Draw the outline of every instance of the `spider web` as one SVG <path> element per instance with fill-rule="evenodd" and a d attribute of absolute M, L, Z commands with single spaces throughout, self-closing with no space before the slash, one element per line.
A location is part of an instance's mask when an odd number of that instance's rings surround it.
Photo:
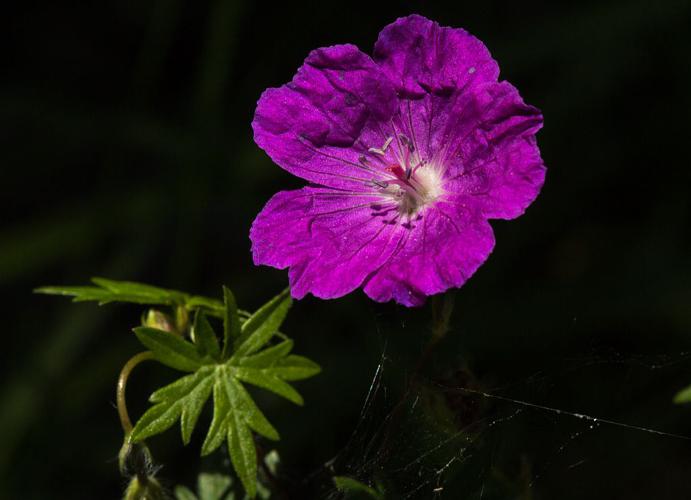
<path fill-rule="evenodd" d="M 660 406 L 636 413 L 627 421 L 628 414 L 612 417 L 579 410 L 577 404 L 557 406 L 541 402 L 559 400 L 552 395 L 569 386 L 568 380 L 598 376 L 604 368 L 608 373 L 619 372 L 622 380 L 668 378 L 675 368 L 688 366 L 691 351 L 668 355 L 594 355 L 583 358 L 562 360 L 563 368 L 551 373 L 540 372 L 509 383 L 488 388 L 463 369 L 441 379 L 428 379 L 412 375 L 403 392 L 392 390 L 385 374 L 397 368 L 384 347 L 351 437 L 340 453 L 326 463 L 315 475 L 347 475 L 386 492 L 386 498 L 418 499 L 431 498 L 458 498 L 478 500 L 558 498 L 650 498 L 647 494 L 612 496 L 607 487 L 597 487 L 598 482 L 611 478 L 612 483 L 627 480 L 621 455 L 626 454 L 628 445 L 638 447 L 642 456 L 648 454 L 672 462 L 681 453 L 687 462 L 691 459 L 691 436 L 662 428 L 666 418 L 649 418 L 674 411 L 669 394 L 662 395 Z M 670 480 L 674 485 L 658 492 L 657 498 L 679 498 L 679 488 L 685 488 L 683 495 L 691 492 L 682 473 Z M 595 489 L 603 495 L 579 496 Z M 607 447 L 620 450 L 608 457 Z M 329 498 L 341 498 L 340 493 L 331 491 Z M 642 467 L 634 460 L 633 469 Z"/>

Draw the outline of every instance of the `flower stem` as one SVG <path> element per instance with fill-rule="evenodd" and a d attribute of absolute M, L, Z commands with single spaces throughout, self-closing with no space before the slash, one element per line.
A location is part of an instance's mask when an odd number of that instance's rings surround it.
<path fill-rule="evenodd" d="M 133 428 L 128 412 L 126 404 L 126 387 L 128 379 L 133 369 L 140 363 L 153 358 L 153 353 L 150 351 L 144 351 L 130 358 L 123 367 L 120 373 L 118 380 L 116 393 L 117 407 L 122 428 L 126 436 L 128 437 Z"/>

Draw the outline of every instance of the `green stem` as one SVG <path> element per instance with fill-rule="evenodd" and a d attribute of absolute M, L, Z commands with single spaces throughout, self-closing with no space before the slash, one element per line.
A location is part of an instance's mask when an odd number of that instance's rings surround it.
<path fill-rule="evenodd" d="M 129 436 L 133 428 L 128 412 L 126 402 L 126 388 L 128 379 L 133 369 L 140 363 L 153 358 L 153 353 L 150 351 L 144 351 L 130 358 L 123 367 L 120 373 L 118 380 L 116 394 L 117 408 L 122 428 L 126 436 Z"/>

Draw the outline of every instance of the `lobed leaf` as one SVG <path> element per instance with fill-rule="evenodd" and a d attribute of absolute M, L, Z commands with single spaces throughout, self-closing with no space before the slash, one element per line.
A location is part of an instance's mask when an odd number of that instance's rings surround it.
<path fill-rule="evenodd" d="M 241 324 L 236 301 L 233 294 L 227 287 L 223 287 L 225 311 L 223 316 L 224 324 L 224 336 L 223 359 L 226 359 L 230 353 L 231 349 L 239 339 L 241 335 Z"/>
<path fill-rule="evenodd" d="M 272 440 L 279 440 L 279 434 L 255 403 L 243 383 L 266 389 L 297 404 L 303 404 L 302 396 L 286 381 L 306 378 L 320 372 L 319 366 L 305 358 L 290 354 L 294 343 L 279 331 L 292 303 L 289 290 L 285 290 L 251 314 L 238 308 L 235 298 L 229 289 L 223 288 L 223 301 L 134 282 L 92 278 L 93 286 L 41 287 L 35 292 L 73 297 L 73 301 L 94 301 L 99 303 L 126 302 L 148 305 L 164 305 L 174 308 L 178 330 L 184 330 L 178 325 L 187 325 L 190 311 L 196 311 L 192 328 L 194 344 L 171 332 L 149 326 L 136 327 L 134 331 L 140 342 L 151 350 L 153 357 L 166 366 L 188 373 L 170 384 L 155 391 L 149 398 L 152 405 L 138 420 L 128 438 L 134 443 L 169 429 L 179 419 L 183 444 L 188 444 L 207 401 L 213 394 L 213 417 L 202 447 L 202 456 L 211 453 L 226 440 L 232 463 L 249 497 L 257 495 L 257 461 L 253 432 Z M 223 319 L 223 345 L 219 341 L 206 315 Z M 180 500 L 197 498 L 190 490 L 179 486 L 175 494 Z M 165 328 L 170 317 L 159 311 L 150 312 L 161 315 L 162 321 L 153 321 L 152 325 Z M 221 494 L 204 495 L 200 478 L 199 489 L 202 500 L 211 500 Z M 274 336 L 280 337 L 281 342 L 266 348 Z M 230 484 L 218 485 L 217 491 L 227 488 Z M 150 316 L 145 316 L 145 324 L 149 324 Z M 226 500 L 233 494 L 227 491 Z"/>
<path fill-rule="evenodd" d="M 216 335 L 203 312 L 197 311 L 193 327 L 193 336 L 199 355 L 203 357 L 208 355 L 215 360 L 220 361 L 221 354 L 219 344 Z"/>
<path fill-rule="evenodd" d="M 161 288 L 150 285 L 135 282 L 110 280 L 105 278 L 95 277 L 91 281 L 98 286 L 116 295 L 139 297 L 140 300 L 161 301 L 158 303 L 177 304 L 185 303 L 188 298 L 188 294 L 179 291 Z"/>
<path fill-rule="evenodd" d="M 68 296 L 72 296 L 75 302 L 94 301 L 102 305 L 113 302 L 125 302 L 150 305 L 167 305 L 171 306 L 184 303 L 189 296 L 185 293 L 133 282 L 108 280 L 104 278 L 93 278 L 92 282 L 97 286 L 49 286 L 36 289 L 37 293 Z"/>
<path fill-rule="evenodd" d="M 247 494 L 250 498 L 255 498 L 257 491 L 257 486 L 256 482 L 257 472 L 257 461 L 256 450 L 252 434 L 248 426 L 242 421 L 241 417 L 237 412 L 233 412 L 229 421 L 229 426 L 227 434 L 227 441 L 229 452 L 233 466 L 244 487 Z"/>
<path fill-rule="evenodd" d="M 138 327 L 133 330 L 141 343 L 151 350 L 156 360 L 165 365 L 178 370 L 183 371 L 193 372 L 200 368 L 205 362 L 198 352 L 195 346 L 172 333 L 148 327 Z"/>
<path fill-rule="evenodd" d="M 193 389 L 185 399 L 180 417 L 182 441 L 185 445 L 189 444 L 192 434 L 202 410 L 212 391 L 214 383 L 213 378 L 209 377 L 203 380 L 199 385 Z"/>
<path fill-rule="evenodd" d="M 231 412 L 230 402 L 226 392 L 221 386 L 221 384 L 214 384 L 213 391 L 213 395 L 214 407 L 212 421 L 201 450 L 201 455 L 205 456 L 216 450 L 222 443 L 227 433 L 227 420 Z"/>
<path fill-rule="evenodd" d="M 169 429 L 179 418 L 181 422 L 181 430 L 183 442 L 187 444 L 203 407 L 210 394 L 213 384 L 213 378 L 209 376 L 212 370 L 201 370 L 194 374 L 186 376 L 152 394 L 150 401 L 157 401 L 137 422 L 130 436 L 131 441 L 136 442 Z M 180 392 L 184 390 L 185 394 L 180 397 Z"/>
<path fill-rule="evenodd" d="M 292 340 L 286 340 L 276 345 L 265 349 L 254 355 L 240 358 L 236 363 L 240 366 L 258 368 L 263 368 L 271 366 L 273 364 L 279 359 L 288 355 L 292 350 L 294 344 Z"/>
<path fill-rule="evenodd" d="M 238 380 L 231 376 L 222 376 L 221 380 L 230 402 L 234 415 L 239 415 L 246 424 L 259 434 L 271 440 L 280 440 L 279 435 L 275 428 L 270 424 L 264 415 L 254 402 L 246 390 Z M 224 374 L 231 371 L 223 369 Z"/>
<path fill-rule="evenodd" d="M 95 301 L 101 306 L 112 302 L 133 303 L 147 305 L 183 306 L 189 310 L 202 310 L 215 317 L 222 318 L 226 310 L 224 302 L 211 298 L 197 295 L 191 296 L 185 292 L 157 287 L 141 283 L 125 281 L 118 281 L 95 277 L 91 281 L 97 286 L 48 286 L 36 288 L 34 292 L 44 294 L 66 296 L 71 296 L 75 302 Z M 239 318 L 248 318 L 250 314 L 243 310 L 238 310 Z"/>
<path fill-rule="evenodd" d="M 182 410 L 182 402 L 176 404 L 170 405 L 162 403 L 149 408 L 140 418 L 134 428 L 130 436 L 131 442 L 137 442 L 148 437 L 164 432 L 168 429 L 176 422 L 180 415 Z"/>
<path fill-rule="evenodd" d="M 305 357 L 297 355 L 290 355 L 276 361 L 272 368 L 272 372 L 277 376 L 286 381 L 292 381 L 305 379 L 313 376 L 319 373 L 322 369 L 319 365 Z"/>
<path fill-rule="evenodd" d="M 270 369 L 260 369 L 244 367 L 239 367 L 234 369 L 234 373 L 237 378 L 242 381 L 265 389 L 285 398 L 298 405 L 302 405 L 304 401 L 300 394 L 290 385 L 273 374 Z"/>
<path fill-rule="evenodd" d="M 196 295 L 189 298 L 186 302 L 186 306 L 190 309 L 202 309 L 216 317 L 222 317 L 225 310 L 225 307 L 222 301 L 206 297 Z"/>
<path fill-rule="evenodd" d="M 288 310 L 292 304 L 292 300 L 288 289 L 286 289 L 263 306 L 258 310 L 242 325 L 241 334 L 236 344 L 237 346 L 233 355 L 234 359 L 250 355 L 258 350 L 266 344 L 279 329 L 287 314 Z"/>
<path fill-rule="evenodd" d="M 199 308 L 193 322 L 193 344 L 174 334 L 153 328 L 143 327 L 135 328 L 135 333 L 141 342 L 152 351 L 155 358 L 164 364 L 182 371 L 194 372 L 154 392 L 149 399 L 154 405 L 139 419 L 131 435 L 131 439 L 140 440 L 167 430 L 179 419 L 183 443 L 188 444 L 206 402 L 213 394 L 213 416 L 201 450 L 203 456 L 215 451 L 225 440 L 228 446 L 231 461 L 249 497 L 257 495 L 257 461 L 253 432 L 272 440 L 279 440 L 279 434 L 258 407 L 243 384 L 250 384 L 272 392 L 297 404 L 303 404 L 303 397 L 286 381 L 306 378 L 320 372 L 319 366 L 306 358 L 290 354 L 294 343 L 278 331 L 291 304 L 291 298 L 286 290 L 263 306 L 243 323 L 232 293 L 224 288 L 224 344 L 222 349 L 219 340 L 207 318 L 208 311 L 201 309 L 201 301 L 194 302 Z M 275 345 L 265 347 L 276 334 L 284 339 Z M 226 354 L 225 349 L 235 351 Z"/>
<path fill-rule="evenodd" d="M 213 367 L 204 367 L 193 373 L 182 377 L 172 383 L 157 390 L 150 396 L 149 401 L 153 403 L 159 403 L 168 400 L 173 400 L 182 398 L 185 396 L 204 379 L 212 375 Z"/>

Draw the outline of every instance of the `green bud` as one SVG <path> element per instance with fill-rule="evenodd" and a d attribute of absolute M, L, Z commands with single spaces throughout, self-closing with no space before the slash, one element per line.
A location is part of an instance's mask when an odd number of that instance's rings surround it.
<path fill-rule="evenodd" d="M 177 332 L 173 321 L 169 316 L 162 312 L 154 309 L 150 309 L 142 316 L 142 325 L 148 327 L 173 333 Z"/>
<path fill-rule="evenodd" d="M 189 313 L 184 306 L 180 305 L 175 310 L 175 325 L 179 334 L 184 336 L 188 326 L 189 322 Z"/>

